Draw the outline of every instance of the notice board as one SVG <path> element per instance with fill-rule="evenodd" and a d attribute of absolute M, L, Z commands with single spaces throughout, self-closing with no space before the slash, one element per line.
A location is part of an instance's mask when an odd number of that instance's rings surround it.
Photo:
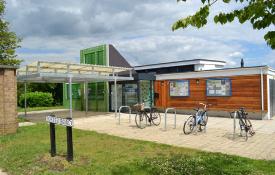
<path fill-rule="evenodd" d="M 170 84 L 170 96 L 175 97 L 180 97 L 189 96 L 189 81 L 187 80 L 174 80 L 169 82 Z"/>

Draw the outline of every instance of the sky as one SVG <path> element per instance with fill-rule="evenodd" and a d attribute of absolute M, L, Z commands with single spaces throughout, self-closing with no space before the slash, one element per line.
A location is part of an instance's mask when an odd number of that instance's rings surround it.
<path fill-rule="evenodd" d="M 240 66 L 240 59 L 243 58 L 246 66 L 267 65 L 275 68 L 275 50 L 272 50 L 266 43 L 263 37 L 267 31 L 275 28 L 272 26 L 266 30 L 254 30 L 249 22 L 241 24 L 236 20 L 232 23 L 224 25 L 216 24 L 213 21 L 214 15 L 222 11 L 228 12 L 235 9 L 241 8 L 244 4 L 239 4 L 233 3 L 229 5 L 219 2 L 214 4 L 211 8 L 211 13 L 207 25 L 200 29 L 189 27 L 186 29 L 180 29 L 173 32 L 171 29 L 172 24 L 179 19 L 195 13 L 201 4 L 199 0 L 178 3 L 174 0 L 77 0 L 7 0 L 5 19 L 10 22 L 10 29 L 23 39 L 21 46 L 17 51 L 18 58 L 23 59 L 25 64 L 40 60 L 47 61 L 62 61 L 79 63 L 80 59 L 80 50 L 102 44 L 113 44 L 118 50 L 127 60 L 132 66 L 145 64 L 194 59 L 210 59 L 226 61 L 228 67 Z"/>

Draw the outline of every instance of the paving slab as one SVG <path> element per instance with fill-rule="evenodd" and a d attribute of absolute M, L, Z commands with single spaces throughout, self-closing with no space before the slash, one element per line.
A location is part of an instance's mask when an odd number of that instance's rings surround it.
<path fill-rule="evenodd" d="M 31 126 L 36 124 L 32 122 L 21 122 L 20 124 L 19 122 L 19 127 L 27 126 Z"/>
<path fill-rule="evenodd" d="M 206 132 L 200 132 L 188 135 L 185 135 L 182 130 L 184 121 L 189 117 L 186 115 L 177 115 L 177 128 L 173 129 L 174 120 L 173 120 L 174 114 L 168 114 L 167 121 L 167 131 L 163 129 L 164 114 L 162 114 L 162 123 L 158 126 L 149 126 L 143 129 L 140 129 L 136 127 L 133 114 L 131 123 L 127 122 L 129 121 L 128 114 L 121 114 L 121 125 L 118 124 L 118 119 L 114 117 L 113 113 L 108 115 L 99 115 L 95 117 L 78 118 L 74 120 L 74 127 L 79 129 L 96 131 L 100 133 L 106 133 L 112 135 L 133 139 L 144 140 L 167 144 L 176 146 L 192 148 L 212 152 L 218 152 L 252 158 L 255 159 L 262 159 L 275 160 L 275 137 L 275 120 L 253 120 L 252 123 L 256 132 L 256 133 L 253 137 L 249 137 L 247 142 L 244 137 L 240 137 L 239 134 L 240 130 L 238 128 L 234 140 L 233 135 L 233 119 L 227 118 L 209 117 L 208 124 Z"/>
<path fill-rule="evenodd" d="M 5 171 L 4 173 L 0 168 L 0 175 L 8 175 Z"/>

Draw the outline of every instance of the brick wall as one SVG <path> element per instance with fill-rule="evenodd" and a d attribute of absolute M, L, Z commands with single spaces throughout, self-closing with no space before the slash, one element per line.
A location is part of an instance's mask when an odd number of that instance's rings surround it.
<path fill-rule="evenodd" d="M 18 127 L 17 116 L 17 88 L 16 73 L 16 69 L 14 68 L 1 68 L 0 66 L 0 135 L 4 135 L 8 134 L 15 133 Z"/>

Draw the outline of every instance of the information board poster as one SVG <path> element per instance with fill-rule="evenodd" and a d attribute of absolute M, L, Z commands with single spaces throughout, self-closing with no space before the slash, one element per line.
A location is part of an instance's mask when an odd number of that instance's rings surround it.
<path fill-rule="evenodd" d="M 207 96 L 230 96 L 231 94 L 231 80 L 229 79 L 210 79 L 208 80 L 207 81 Z"/>
<path fill-rule="evenodd" d="M 170 81 L 170 96 L 179 97 L 189 96 L 189 81 L 187 80 L 176 80 L 174 81 Z"/>

